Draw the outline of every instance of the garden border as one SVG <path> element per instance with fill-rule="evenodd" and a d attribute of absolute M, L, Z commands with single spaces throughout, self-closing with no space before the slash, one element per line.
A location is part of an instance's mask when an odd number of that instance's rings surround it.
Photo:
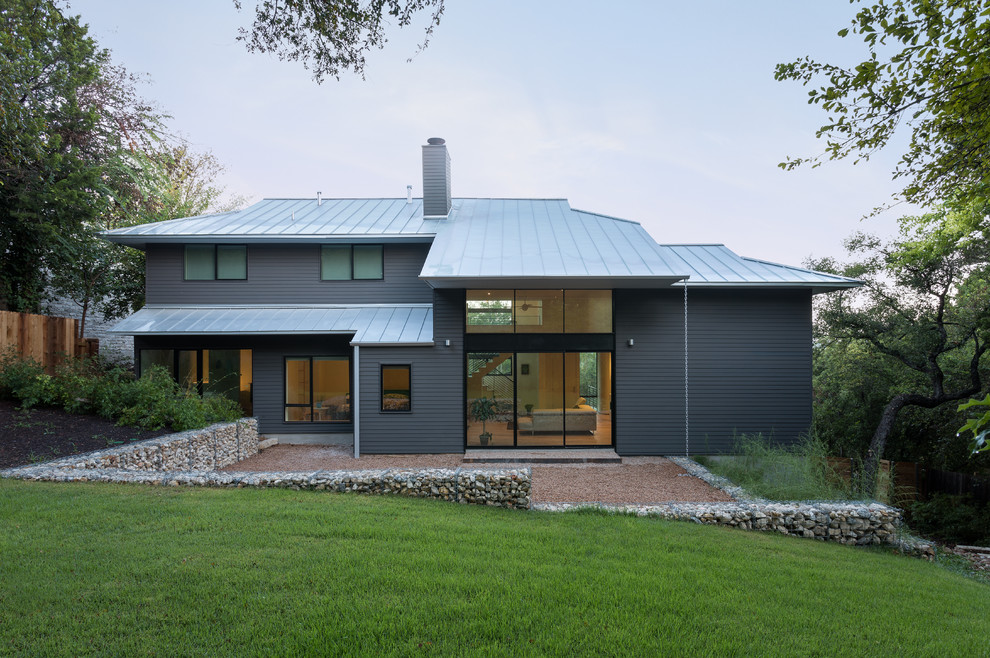
<path fill-rule="evenodd" d="M 245 418 L 232 423 L 222 423 L 112 448 L 0 471 L 0 477 L 37 481 L 142 483 L 157 486 L 272 487 L 326 491 L 391 494 L 510 508 L 557 512 L 583 508 L 755 530 L 854 545 L 889 545 L 912 555 L 933 556 L 933 545 L 902 533 L 902 510 L 878 503 L 797 501 L 773 502 L 751 497 L 745 490 L 690 459 L 672 456 L 667 458 L 686 470 L 686 475 L 698 478 L 730 495 L 734 501 L 721 503 L 674 502 L 650 505 L 620 505 L 597 503 L 531 503 L 531 469 L 373 469 L 353 471 L 271 472 L 225 472 L 218 470 L 259 453 L 259 443 L 256 418 Z"/>

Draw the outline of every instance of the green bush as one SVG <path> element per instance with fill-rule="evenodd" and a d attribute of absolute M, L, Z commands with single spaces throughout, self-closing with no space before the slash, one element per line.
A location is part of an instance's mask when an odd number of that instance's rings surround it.
<path fill-rule="evenodd" d="M 119 366 L 106 366 L 97 360 L 70 360 L 56 368 L 55 375 L 48 375 L 38 362 L 8 354 L 0 364 L 0 395 L 18 401 L 23 409 L 38 406 L 57 406 L 71 413 L 92 413 L 121 424 L 155 430 L 168 427 L 175 431 L 200 428 L 216 422 L 233 421 L 243 415 L 237 403 L 227 398 L 218 396 L 201 397 L 194 392 L 182 389 L 165 368 L 155 367 L 139 379 Z"/>
<path fill-rule="evenodd" d="M 936 493 L 929 500 L 912 504 L 907 512 L 907 520 L 912 530 L 930 538 L 953 544 L 963 544 L 990 545 L 990 505 L 975 503 L 971 496 L 965 496 Z"/>
<path fill-rule="evenodd" d="M 785 446 L 758 434 L 754 435 L 743 435 L 737 438 L 733 455 L 695 459 L 715 473 L 725 477 L 754 495 L 772 500 L 826 500 L 849 499 L 850 490 L 828 464 L 826 445 L 812 437 L 806 437 L 794 445 Z"/>

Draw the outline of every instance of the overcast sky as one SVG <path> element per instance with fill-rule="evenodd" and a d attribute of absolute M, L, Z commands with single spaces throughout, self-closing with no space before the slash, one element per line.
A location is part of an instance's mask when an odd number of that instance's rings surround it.
<path fill-rule="evenodd" d="M 228 169 L 221 183 L 252 200 L 274 197 L 404 197 L 407 183 L 421 195 L 421 145 L 431 136 L 445 137 L 451 155 L 453 196 L 567 198 L 573 207 L 641 222 L 658 241 L 666 243 L 723 243 L 742 255 L 797 265 L 810 256 L 843 256 L 842 241 L 855 229 L 890 234 L 905 206 L 864 222 L 860 219 L 897 189 L 890 177 L 899 153 L 891 151 L 863 164 L 839 162 L 789 173 L 776 167 L 787 156 L 813 156 L 823 149 L 813 135 L 825 115 L 806 103 L 806 88 L 773 80 L 773 65 L 806 55 L 836 63 L 851 63 L 865 56 L 861 41 L 835 36 L 851 19 L 856 7 L 845 0 L 674 2 L 499 1 L 451 0 L 428 48 L 416 56 L 423 26 L 394 31 L 386 49 L 370 57 L 365 82 L 352 74 L 317 85 L 301 64 L 247 52 L 236 39 L 238 27 L 249 25 L 251 1 L 238 13 L 231 0 L 171 0 L 164 2 L 72 0 L 70 12 L 80 14 L 95 38 L 128 70 L 150 76 L 142 94 L 173 116 L 168 125 L 202 150 L 211 150 Z"/>

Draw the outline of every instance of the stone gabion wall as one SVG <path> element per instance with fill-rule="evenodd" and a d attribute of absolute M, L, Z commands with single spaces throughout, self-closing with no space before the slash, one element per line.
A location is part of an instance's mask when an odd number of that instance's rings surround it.
<path fill-rule="evenodd" d="M 245 418 L 232 423 L 218 423 L 205 428 L 172 434 L 140 442 L 63 458 L 41 464 L 36 467 L 23 467 L 19 470 L 37 468 L 46 470 L 79 469 L 89 470 L 102 469 L 118 469 L 124 471 L 186 471 L 215 470 L 231 465 L 258 453 L 257 419 Z"/>
<path fill-rule="evenodd" d="M 900 509 L 877 503 L 858 505 L 854 503 L 796 503 L 734 502 L 730 503 L 670 503 L 659 505 L 601 506 L 611 510 L 672 520 L 685 520 L 703 524 L 728 526 L 746 530 L 764 530 L 794 536 L 855 545 L 880 544 L 897 544 L 899 540 L 898 529 L 902 522 Z M 534 508 L 558 511 L 584 506 L 580 504 L 538 504 Z"/>
<path fill-rule="evenodd" d="M 195 486 L 271 488 L 398 495 L 444 500 L 453 502 L 525 509 L 530 507 L 530 469 L 498 470 L 428 469 L 414 470 L 397 469 L 357 471 L 277 472 L 221 472 L 213 470 L 185 471 L 154 470 L 150 469 L 130 470 L 119 468 L 54 467 L 49 463 L 0 472 L 1 476 L 21 479 L 66 482 L 96 481 L 100 482 L 139 483 L 163 486 Z"/>

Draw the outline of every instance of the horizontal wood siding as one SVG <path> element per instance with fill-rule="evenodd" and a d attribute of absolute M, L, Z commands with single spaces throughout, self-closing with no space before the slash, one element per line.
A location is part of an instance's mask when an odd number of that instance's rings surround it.
<path fill-rule="evenodd" d="M 616 290 L 613 294 L 616 339 L 614 372 L 615 446 L 619 455 L 657 455 L 684 454 L 683 309 L 681 297 L 673 290 Z M 630 339 L 635 340 L 632 348 L 627 344 Z"/>
<path fill-rule="evenodd" d="M 689 354 L 691 450 L 697 454 L 731 452 L 736 435 L 761 433 L 782 442 L 793 442 L 810 429 L 812 408 L 811 327 L 811 296 L 809 291 L 712 291 L 689 291 Z"/>
<path fill-rule="evenodd" d="M 808 431 L 811 421 L 811 293 L 804 291 L 721 291 L 689 290 L 688 310 L 690 422 L 690 453 L 713 454 L 732 451 L 735 436 L 746 433 L 760 433 L 788 443 Z M 615 291 L 616 360 L 615 371 L 616 451 L 624 455 L 684 454 L 684 372 L 683 295 L 681 290 L 660 291 Z"/>
<path fill-rule="evenodd" d="M 429 303 L 432 299 L 432 290 L 418 278 L 429 249 L 429 244 L 384 244 L 384 280 L 320 281 L 320 245 L 248 245 L 248 276 L 246 280 L 184 281 L 184 246 L 180 244 L 148 245 L 146 273 L 146 299 L 148 304 L 253 304 L 402 303 Z"/>
<path fill-rule="evenodd" d="M 436 290 L 434 302 L 434 347 L 361 347 L 360 352 L 360 401 L 361 411 L 360 434 L 361 452 L 370 454 L 409 453 L 458 453 L 464 451 L 464 392 L 463 290 Z M 407 413 L 381 412 L 381 368 L 383 364 L 411 365 L 412 411 Z M 452 342 L 449 348 L 443 344 L 446 338 Z"/>

